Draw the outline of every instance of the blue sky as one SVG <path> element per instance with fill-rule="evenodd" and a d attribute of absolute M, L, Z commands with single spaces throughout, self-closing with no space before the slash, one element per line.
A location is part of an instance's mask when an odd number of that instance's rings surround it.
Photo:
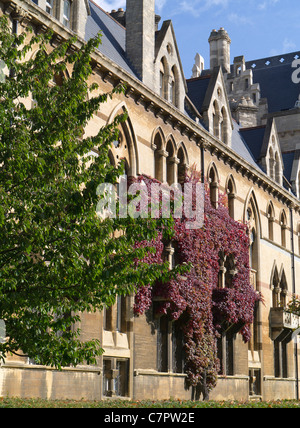
<path fill-rule="evenodd" d="M 174 25 L 176 37 L 186 78 L 190 78 L 196 52 L 205 58 L 205 67 L 209 68 L 209 47 L 208 40 L 211 30 L 223 27 L 227 30 L 232 40 L 231 51 L 231 63 L 235 56 L 244 55 L 247 61 L 296 51 L 300 51 L 300 0 L 156 0 L 156 6 L 157 12 L 164 20 L 171 19 Z M 108 11 L 126 6 L 126 0 L 95 0 L 104 10 Z"/>

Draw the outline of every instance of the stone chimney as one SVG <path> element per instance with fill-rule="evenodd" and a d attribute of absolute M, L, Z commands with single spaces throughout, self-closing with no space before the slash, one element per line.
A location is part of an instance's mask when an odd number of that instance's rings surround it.
<path fill-rule="evenodd" d="M 227 32 L 224 28 L 220 28 L 220 31 L 213 30 L 209 38 L 210 48 L 210 68 L 212 69 L 217 66 L 222 66 L 223 72 L 230 73 L 230 50 L 231 40 Z"/>
<path fill-rule="evenodd" d="M 154 86 L 154 66 L 155 44 L 155 0 L 126 0 L 126 55 L 131 64 L 141 81 L 151 88 Z"/>
<path fill-rule="evenodd" d="M 124 27 L 126 26 L 126 19 L 125 12 L 123 8 L 119 8 L 118 10 L 113 9 L 110 13 L 110 15 Z"/>

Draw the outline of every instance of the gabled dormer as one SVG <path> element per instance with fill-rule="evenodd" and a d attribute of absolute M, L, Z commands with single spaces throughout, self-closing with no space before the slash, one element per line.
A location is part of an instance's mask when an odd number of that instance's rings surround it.
<path fill-rule="evenodd" d="M 283 185 L 283 174 L 284 166 L 280 144 L 277 129 L 276 124 L 274 119 L 269 119 L 267 123 L 261 153 L 261 159 L 260 164 L 264 167 L 271 179 L 275 180 L 278 184 Z"/>
<path fill-rule="evenodd" d="M 85 33 L 87 18 L 90 14 L 89 0 L 31 0 L 38 6 L 45 11 L 54 18 L 61 22 L 64 26 L 75 32 L 77 35 L 83 39 L 85 38 Z"/>
<path fill-rule="evenodd" d="M 188 83 L 189 90 L 188 94 L 194 104 L 195 104 L 202 115 L 204 124 L 208 131 L 224 143 L 230 146 L 232 137 L 233 125 L 231 113 L 227 95 L 226 87 L 221 66 L 217 66 L 212 70 L 212 74 L 209 76 L 203 76 L 198 79 L 191 79 Z M 201 85 L 206 94 L 197 91 L 197 87 Z M 198 101 L 202 96 L 201 107 Z"/>
<path fill-rule="evenodd" d="M 262 126 L 240 129 L 240 132 L 252 153 L 253 157 L 270 178 L 282 186 L 283 184 L 283 178 L 284 164 L 279 139 L 275 120 L 272 118 L 268 120 L 266 125 Z"/>
<path fill-rule="evenodd" d="M 157 93 L 183 112 L 184 110 L 184 101 L 187 90 L 186 82 L 180 57 L 177 44 L 174 30 L 172 22 L 170 20 L 163 22 L 161 29 L 156 32 L 155 51 L 155 87 Z"/>

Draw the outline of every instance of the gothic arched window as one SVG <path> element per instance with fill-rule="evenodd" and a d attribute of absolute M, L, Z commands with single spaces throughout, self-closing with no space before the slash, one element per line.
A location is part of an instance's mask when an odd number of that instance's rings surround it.
<path fill-rule="evenodd" d="M 165 182 L 164 171 L 164 147 L 162 137 L 158 132 L 154 140 L 155 150 L 154 156 L 155 160 L 155 178 L 161 182 Z"/>
<path fill-rule="evenodd" d="M 275 156 L 275 180 L 279 185 L 281 182 L 281 168 L 279 156 L 277 151 L 276 153 Z"/>
<path fill-rule="evenodd" d="M 234 219 L 234 209 L 235 193 L 236 193 L 235 189 L 235 185 L 233 177 L 231 176 L 228 180 L 226 188 L 226 190 L 228 201 L 228 209 L 230 217 Z"/>
<path fill-rule="evenodd" d="M 165 57 L 161 59 L 160 66 L 160 71 L 159 82 L 160 96 L 166 99 L 168 99 L 168 66 L 166 58 Z"/>
<path fill-rule="evenodd" d="M 172 140 L 169 140 L 166 147 L 167 156 L 167 181 L 169 185 L 171 185 L 175 183 L 177 178 L 175 173 L 176 171 L 175 167 L 176 165 L 175 150 L 174 145 Z"/>
<path fill-rule="evenodd" d="M 278 271 L 276 266 L 275 266 L 271 280 L 272 299 L 272 307 L 275 308 L 279 307 L 280 297 L 279 299 L 280 290 L 280 286 Z"/>
<path fill-rule="evenodd" d="M 214 101 L 213 106 L 213 135 L 217 137 L 218 138 L 220 138 L 220 112 L 219 107 L 217 101 Z"/>
<path fill-rule="evenodd" d="M 223 142 L 224 142 L 227 146 L 229 142 L 228 139 L 228 116 L 225 108 L 223 107 L 221 111 L 221 115 L 220 132 L 220 137 Z"/>
<path fill-rule="evenodd" d="M 270 147 L 269 152 L 269 175 L 271 179 L 274 179 L 275 177 L 275 160 L 274 153 L 272 147 Z"/>
<path fill-rule="evenodd" d="M 219 207 L 218 206 L 219 188 L 218 177 L 217 171 L 214 165 L 210 168 L 208 179 L 209 179 L 210 197 L 211 205 L 215 208 Z"/>
<path fill-rule="evenodd" d="M 178 165 L 178 173 L 177 177 L 178 183 L 182 184 L 185 182 L 185 178 L 187 167 L 187 163 L 188 163 L 183 145 L 178 149 L 177 156 L 179 162 Z"/>
<path fill-rule="evenodd" d="M 286 239 L 287 227 L 287 220 L 285 212 L 283 211 L 281 214 L 280 218 L 281 236 L 281 243 L 282 247 L 286 247 L 287 243 Z"/>
<path fill-rule="evenodd" d="M 268 238 L 271 240 L 275 239 L 274 238 L 274 230 L 273 232 L 274 226 L 274 222 L 275 218 L 274 209 L 272 203 L 270 203 L 267 210 L 268 226 Z"/>

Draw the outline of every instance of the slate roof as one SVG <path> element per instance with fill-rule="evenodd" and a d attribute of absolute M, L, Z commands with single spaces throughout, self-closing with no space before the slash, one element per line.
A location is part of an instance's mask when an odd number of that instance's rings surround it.
<path fill-rule="evenodd" d="M 87 17 L 86 32 L 85 38 L 87 42 L 91 37 L 95 37 L 101 30 L 102 34 L 102 43 L 99 47 L 99 51 L 132 75 L 137 77 L 126 58 L 125 49 L 125 37 L 126 31 L 124 27 L 123 27 L 99 6 L 90 0 L 91 15 Z"/>
<path fill-rule="evenodd" d="M 261 156 L 262 147 L 266 130 L 266 126 L 259 126 L 257 127 L 240 129 L 240 132 L 247 145 L 256 161 L 260 161 L 259 160 Z"/>
<path fill-rule="evenodd" d="M 261 168 L 257 165 L 257 161 L 253 155 L 247 143 L 243 137 L 243 134 L 240 132 L 241 128 L 239 124 L 234 120 L 233 121 L 233 125 L 232 142 L 231 146 L 232 150 L 242 158 L 245 160 L 254 167 L 261 170 Z"/>
<path fill-rule="evenodd" d="M 201 112 L 205 97 L 210 81 L 211 76 L 209 74 L 208 76 L 200 77 L 192 79 L 187 80 L 188 94 L 189 97 L 199 112 Z"/>
<path fill-rule="evenodd" d="M 253 83 L 259 83 L 260 85 L 262 98 L 267 98 L 270 113 L 293 109 L 300 93 L 300 84 L 293 83 L 292 79 L 292 75 L 295 70 L 292 66 L 293 61 L 300 58 L 300 52 L 293 52 L 295 53 L 286 54 L 257 60 L 247 61 L 246 66 L 247 69 L 252 69 L 253 73 Z"/>
<path fill-rule="evenodd" d="M 284 153 L 282 154 L 284 165 L 284 175 L 290 182 L 291 178 L 294 160 L 295 158 L 295 152 L 290 152 L 288 153 Z"/>

